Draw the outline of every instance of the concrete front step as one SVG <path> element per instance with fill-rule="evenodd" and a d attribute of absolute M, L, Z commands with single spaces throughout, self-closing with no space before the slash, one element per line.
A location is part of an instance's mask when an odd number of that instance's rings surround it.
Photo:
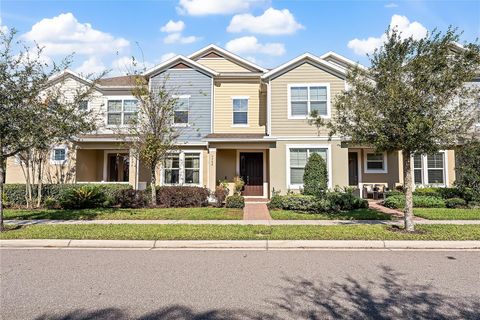
<path fill-rule="evenodd" d="M 267 203 L 271 200 L 267 198 L 262 198 L 248 197 L 244 197 L 246 203 Z"/>

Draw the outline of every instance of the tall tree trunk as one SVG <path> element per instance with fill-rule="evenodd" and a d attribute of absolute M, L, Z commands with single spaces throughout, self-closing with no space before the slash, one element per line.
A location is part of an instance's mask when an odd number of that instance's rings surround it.
<path fill-rule="evenodd" d="M 42 200 L 42 194 L 43 190 L 42 189 L 43 185 L 42 172 L 42 159 L 44 158 L 39 155 L 38 161 L 38 166 L 37 189 L 37 207 L 40 207 Z"/>
<path fill-rule="evenodd" d="M 153 164 L 151 166 L 151 202 L 152 206 L 156 206 L 157 205 L 156 192 L 156 166 L 157 165 Z"/>
<path fill-rule="evenodd" d="M 405 150 L 402 152 L 403 156 L 403 162 L 404 184 L 405 199 L 404 220 L 405 230 L 409 232 L 415 231 L 415 228 L 413 220 L 413 183 L 412 179 L 411 156 L 411 152 Z"/>
<path fill-rule="evenodd" d="M 0 232 L 4 230 L 3 213 L 3 200 L 4 184 L 5 170 L 3 154 L 0 157 Z M 1 145 L 0 147 L 0 153 L 1 151 Z"/>

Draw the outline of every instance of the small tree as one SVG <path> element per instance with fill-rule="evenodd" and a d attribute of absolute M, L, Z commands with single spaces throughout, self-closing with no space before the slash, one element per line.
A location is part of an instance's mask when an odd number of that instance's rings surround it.
<path fill-rule="evenodd" d="M 480 200 L 480 140 L 472 140 L 459 147 L 457 150 L 457 160 L 456 169 L 457 177 L 456 184 L 460 189 L 465 190 L 469 188 L 473 191 L 475 199 Z"/>
<path fill-rule="evenodd" d="M 480 66 L 480 46 L 476 44 L 468 44 L 463 47 L 456 46 L 461 35 L 451 28 L 445 33 L 433 32 L 426 38 L 415 40 L 411 38 L 404 39 L 396 30 L 388 30 L 385 44 L 370 57 L 371 67 L 367 70 L 356 67 L 346 76 L 350 88 L 338 96 L 335 102 L 335 112 L 332 121 L 326 124 L 330 127 L 330 135 L 339 134 L 348 138 L 354 144 L 372 146 L 377 152 L 390 151 L 402 151 L 404 186 L 406 201 L 404 214 L 405 230 L 414 232 L 413 211 L 411 157 L 415 154 L 431 154 L 453 145 L 472 127 L 474 111 L 478 103 L 479 89 L 464 84 L 475 78 Z"/>
<path fill-rule="evenodd" d="M 324 194 L 328 187 L 328 183 L 327 166 L 326 162 L 319 154 L 313 153 L 309 158 L 306 165 L 303 178 L 304 182 L 304 194 L 309 195 L 315 196 L 319 197 Z"/>
<path fill-rule="evenodd" d="M 166 159 L 171 152 L 177 149 L 176 143 L 177 139 L 181 133 L 181 128 L 174 128 L 172 124 L 174 117 L 174 111 L 178 99 L 174 96 L 175 92 L 167 86 L 167 78 L 164 79 L 160 86 L 149 90 L 147 81 L 142 76 L 135 76 L 136 85 L 132 92 L 139 102 L 138 116 L 132 120 L 128 129 L 128 134 L 135 157 L 141 160 L 148 166 L 151 176 L 151 203 L 154 207 L 157 203 L 156 197 L 157 175 L 157 169 Z"/>

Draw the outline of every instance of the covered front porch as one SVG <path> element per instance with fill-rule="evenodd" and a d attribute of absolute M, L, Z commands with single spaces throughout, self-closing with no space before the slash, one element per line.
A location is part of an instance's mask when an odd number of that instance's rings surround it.
<path fill-rule="evenodd" d="M 250 197 L 269 198 L 269 153 L 270 143 L 262 141 L 248 141 L 248 138 L 241 141 L 210 141 L 208 146 L 209 158 L 209 189 L 214 190 L 215 186 L 224 181 L 228 183 L 230 194 L 234 192 L 234 177 L 241 177 L 245 184 L 241 192 L 243 196 Z"/>

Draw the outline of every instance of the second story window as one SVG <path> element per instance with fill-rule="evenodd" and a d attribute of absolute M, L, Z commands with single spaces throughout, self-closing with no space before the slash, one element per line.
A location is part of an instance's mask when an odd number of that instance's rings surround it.
<path fill-rule="evenodd" d="M 323 117 L 327 117 L 330 115 L 329 104 L 329 84 L 292 84 L 288 85 L 289 95 L 289 118 L 294 119 L 303 119 L 309 116 L 313 110 Z"/>
<path fill-rule="evenodd" d="M 248 123 L 248 98 L 246 97 L 235 97 L 232 99 L 233 109 L 233 125 L 247 125 Z"/>
<path fill-rule="evenodd" d="M 174 108 L 174 124 L 179 124 L 184 125 L 188 124 L 189 118 L 189 104 L 190 96 L 180 96 L 177 98 L 177 102 Z"/>
<path fill-rule="evenodd" d="M 136 118 L 138 110 L 138 101 L 134 99 L 112 99 L 107 101 L 107 125 L 124 125 L 129 124 L 132 120 Z"/>

